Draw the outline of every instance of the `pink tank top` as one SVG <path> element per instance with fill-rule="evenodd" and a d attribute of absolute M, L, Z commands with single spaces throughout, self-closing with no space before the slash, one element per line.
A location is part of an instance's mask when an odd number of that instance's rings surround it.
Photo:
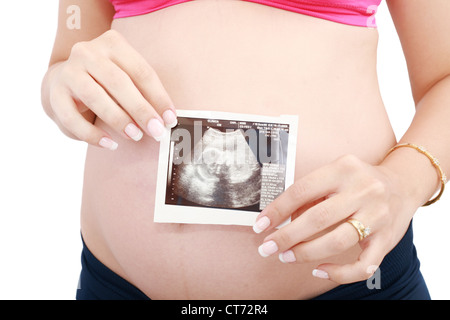
<path fill-rule="evenodd" d="M 350 25 L 366 27 L 376 27 L 375 14 L 382 0 L 245 0 L 245 1 L 257 3 L 285 10 L 307 15 L 340 23 Z M 110 0 L 116 11 L 114 18 L 121 18 L 146 14 L 155 11 L 174 5 L 194 0 Z"/>

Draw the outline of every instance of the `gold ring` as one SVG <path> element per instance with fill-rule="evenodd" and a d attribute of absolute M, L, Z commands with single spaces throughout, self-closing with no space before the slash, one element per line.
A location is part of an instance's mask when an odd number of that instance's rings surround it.
<path fill-rule="evenodd" d="M 350 219 L 345 222 L 347 222 L 353 226 L 358 233 L 359 237 L 359 241 L 361 241 L 370 235 L 371 231 L 370 227 L 366 227 L 359 221 L 354 219 Z"/>

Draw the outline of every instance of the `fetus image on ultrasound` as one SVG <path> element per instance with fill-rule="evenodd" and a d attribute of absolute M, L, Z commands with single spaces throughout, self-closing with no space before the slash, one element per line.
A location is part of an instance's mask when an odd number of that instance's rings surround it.
<path fill-rule="evenodd" d="M 210 128 L 205 131 L 202 139 L 195 144 L 192 156 L 196 157 L 188 163 L 182 163 L 174 168 L 172 178 L 173 194 L 178 196 L 178 203 L 190 205 L 195 204 L 211 207 L 222 208 L 245 209 L 249 210 L 253 206 L 258 207 L 260 199 L 261 179 L 261 167 L 252 151 L 251 151 L 241 130 L 237 130 L 229 132 L 222 132 L 214 128 Z M 238 155 L 246 155 L 239 159 Z"/>
<path fill-rule="evenodd" d="M 258 154 L 258 143 L 250 143 L 250 141 L 257 142 L 261 137 L 260 131 L 251 129 L 251 134 L 236 125 L 225 126 L 219 121 L 215 123 L 208 123 L 202 122 L 195 131 L 193 121 L 181 119 L 178 127 L 172 129 L 172 134 L 167 181 L 166 198 L 166 204 L 252 211 L 260 211 L 261 192 L 263 177 L 263 164 Z"/>

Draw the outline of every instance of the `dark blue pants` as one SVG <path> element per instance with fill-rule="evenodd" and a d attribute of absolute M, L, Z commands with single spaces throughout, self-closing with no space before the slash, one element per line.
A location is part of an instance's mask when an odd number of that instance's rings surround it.
<path fill-rule="evenodd" d="M 411 225 L 400 243 L 385 257 L 380 267 L 378 281 L 381 288 L 369 289 L 366 281 L 359 282 L 340 286 L 317 297 L 312 300 L 431 300 L 427 287 L 419 269 L 420 265 L 413 242 L 413 233 Z M 102 264 L 89 250 L 83 242 L 83 247 L 81 259 L 82 266 L 76 300 L 149 300 L 149 298 L 137 288 Z"/>
<path fill-rule="evenodd" d="M 385 257 L 379 268 L 379 279 L 374 279 L 379 281 L 380 289 L 373 288 L 374 283 L 368 287 L 368 282 L 364 281 L 340 286 L 317 297 L 312 300 L 431 300 L 430 296 L 425 282 L 420 271 L 420 265 L 413 242 L 413 232 L 411 224 L 405 235 L 395 248 Z"/>

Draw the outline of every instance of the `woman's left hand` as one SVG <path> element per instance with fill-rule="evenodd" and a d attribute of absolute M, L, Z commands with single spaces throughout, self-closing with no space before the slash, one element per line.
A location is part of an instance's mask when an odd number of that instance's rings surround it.
<path fill-rule="evenodd" d="M 328 263 L 319 265 L 313 273 L 316 277 L 328 279 L 340 284 L 365 280 L 371 277 L 387 253 L 392 250 L 405 234 L 416 209 L 409 204 L 399 179 L 391 170 L 383 166 L 372 166 L 351 155 L 347 155 L 310 173 L 297 181 L 260 213 L 253 228 L 257 233 L 275 228 L 292 216 L 293 221 L 268 235 L 258 249 L 260 254 L 265 257 L 278 253 L 281 261 L 287 263 L 301 263 L 317 261 L 341 254 L 359 243 L 362 250 L 358 260 L 353 263 L 342 265 Z M 352 218 L 362 223 L 366 228 L 370 228 L 370 235 L 362 239 L 354 226 L 346 221 Z M 317 204 L 311 205 L 321 199 Z"/>

